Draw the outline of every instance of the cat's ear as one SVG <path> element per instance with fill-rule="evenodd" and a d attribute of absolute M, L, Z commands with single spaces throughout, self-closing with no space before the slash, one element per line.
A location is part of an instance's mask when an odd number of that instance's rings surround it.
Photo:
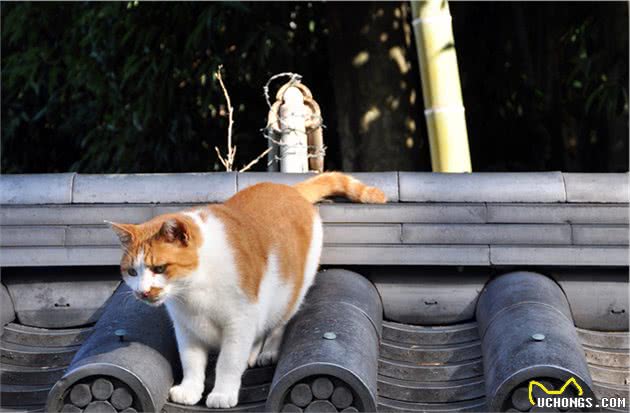
<path fill-rule="evenodd" d="M 125 245 L 130 244 L 134 237 L 134 224 L 124 224 L 116 223 L 108 221 L 105 221 L 116 234 L 120 240 L 121 244 Z"/>
<path fill-rule="evenodd" d="M 175 242 L 179 242 L 184 246 L 188 246 L 190 239 L 190 235 L 189 230 L 185 222 L 176 218 L 171 218 L 163 222 L 162 226 L 159 232 L 159 236 L 168 242 L 174 243 Z"/>

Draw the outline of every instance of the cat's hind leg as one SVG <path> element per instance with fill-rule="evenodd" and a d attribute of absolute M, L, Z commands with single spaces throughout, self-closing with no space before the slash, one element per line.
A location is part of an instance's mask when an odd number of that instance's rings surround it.
<path fill-rule="evenodd" d="M 263 345 L 263 339 L 258 339 L 254 344 L 250 353 L 248 361 L 248 365 L 251 369 L 251 367 L 255 367 L 257 365 L 257 361 L 262 349 Z"/>
<path fill-rule="evenodd" d="M 270 365 L 276 363 L 278 359 L 286 324 L 283 324 L 273 329 L 265 339 L 262 348 L 262 350 L 258 356 L 257 361 L 257 366 L 265 366 Z"/>

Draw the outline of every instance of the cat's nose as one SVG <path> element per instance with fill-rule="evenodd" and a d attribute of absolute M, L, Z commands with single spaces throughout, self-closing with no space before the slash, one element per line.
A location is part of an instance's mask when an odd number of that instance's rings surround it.
<path fill-rule="evenodd" d="M 136 291 L 136 296 L 140 299 L 147 299 L 149 296 L 149 291 Z"/>
<path fill-rule="evenodd" d="M 158 288 L 152 287 L 149 290 L 139 291 L 136 292 L 137 297 L 142 300 L 150 302 L 155 302 L 159 300 L 160 296 L 162 296 L 162 290 Z"/>

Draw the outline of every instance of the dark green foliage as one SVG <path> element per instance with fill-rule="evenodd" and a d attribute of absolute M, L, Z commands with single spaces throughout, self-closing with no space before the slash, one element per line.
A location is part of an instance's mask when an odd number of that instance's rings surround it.
<path fill-rule="evenodd" d="M 517 2 L 468 3 L 450 2 L 465 103 L 474 170 L 507 171 L 548 170 L 599 172 L 628 170 L 628 2 L 575 2 L 571 3 Z"/>
<path fill-rule="evenodd" d="M 327 3 L 227 2 L 138 3 L 134 2 L 15 3 L 1 2 L 2 44 L 1 77 L 2 111 L 1 172 L 146 172 L 209 171 L 222 169 L 213 150 L 216 145 L 225 153 L 227 121 L 223 96 L 212 74 L 221 63 L 235 110 L 234 142 L 237 146 L 236 167 L 242 166 L 267 147 L 259 130 L 266 122 L 267 110 L 261 88 L 271 74 L 286 71 L 300 72 L 320 103 L 326 125 L 327 169 L 340 169 L 343 145 L 338 135 L 335 101 L 341 93 L 352 93 L 353 87 L 334 91 L 330 67 L 351 64 L 353 56 L 335 56 L 331 44 L 353 42 L 360 48 L 366 37 L 360 32 L 346 38 L 329 38 L 327 17 L 335 10 Z M 628 170 L 628 2 L 584 3 L 450 2 L 474 170 L 554 170 L 599 172 Z M 388 89 L 387 83 L 360 85 L 366 93 Z M 391 78 L 391 96 L 398 96 L 401 78 Z M 357 153 L 366 150 L 365 143 L 355 137 Z M 426 141 L 425 131 L 419 126 L 417 141 Z M 343 27 L 354 15 L 338 16 Z M 370 162 L 357 162 L 358 168 L 371 169 Z M 382 7 L 399 7 L 389 2 Z M 396 158 L 382 164 L 396 164 Z M 255 169 L 265 169 L 262 161 Z"/>
<path fill-rule="evenodd" d="M 214 145 L 225 151 L 226 122 L 223 96 L 213 75 L 221 63 L 226 69 L 224 76 L 235 110 L 235 142 L 238 146 L 237 167 L 247 162 L 267 147 L 258 130 L 265 125 L 267 110 L 261 88 L 270 74 L 292 68 L 310 76 L 310 66 L 319 59 L 310 55 L 318 46 L 319 39 L 314 30 L 292 31 L 289 20 L 302 28 L 319 24 L 314 8 L 306 5 L 186 2 L 176 3 L 101 2 L 96 3 L 2 3 L 2 172 L 37 172 L 74 170 L 86 172 L 129 172 L 198 171 L 218 169 Z M 300 17 L 290 15 L 301 8 Z"/>

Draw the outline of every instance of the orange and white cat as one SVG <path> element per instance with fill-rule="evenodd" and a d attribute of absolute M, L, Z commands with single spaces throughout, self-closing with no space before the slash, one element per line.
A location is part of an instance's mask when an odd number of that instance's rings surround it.
<path fill-rule="evenodd" d="M 206 405 L 211 408 L 228 408 L 237 405 L 242 375 L 247 366 L 272 364 L 277 360 L 286 323 L 298 310 L 316 274 L 323 243 L 322 223 L 317 210 L 312 204 L 327 196 L 342 195 L 354 201 L 368 203 L 384 203 L 387 199 L 381 190 L 368 186 L 347 175 L 333 172 L 321 174 L 293 186 L 268 183 L 261 183 L 240 191 L 223 204 L 210 205 L 178 213 L 159 216 L 139 225 L 110 223 L 120 239 L 124 250 L 121 265 L 122 278 L 141 300 L 153 305 L 165 304 L 173 323 L 183 370 L 183 381 L 170 389 L 170 400 L 187 405 L 197 404 L 203 395 L 205 374 L 209 350 L 220 348 L 213 390 L 207 396 Z"/>

